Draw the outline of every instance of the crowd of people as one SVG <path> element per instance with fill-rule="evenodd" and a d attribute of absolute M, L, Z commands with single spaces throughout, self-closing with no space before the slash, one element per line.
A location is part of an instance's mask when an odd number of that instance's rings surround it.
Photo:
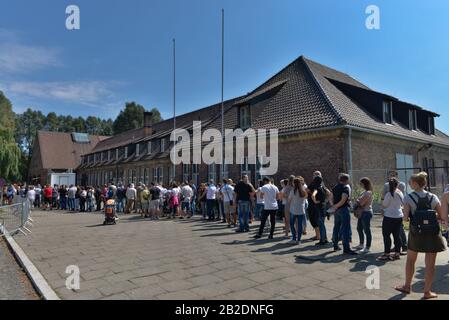
<path fill-rule="evenodd" d="M 41 208 L 45 210 L 64 210 L 84 212 L 101 211 L 109 199 L 114 199 L 117 212 L 125 214 L 138 213 L 141 217 L 155 220 L 165 217 L 169 219 L 188 219 L 197 214 L 203 221 L 220 221 L 229 228 L 234 227 L 236 232 L 241 233 L 249 232 L 251 223 L 256 220 L 261 221 L 254 237 L 259 240 L 268 229 L 268 239 L 273 239 L 278 221 L 283 224 L 283 234 L 293 245 L 300 244 L 303 236 L 307 234 L 307 223 L 311 225 L 314 231 L 313 238 L 318 246 L 332 245 L 333 249 L 349 255 L 365 254 L 370 252 L 372 242 L 371 221 L 373 217 L 373 207 L 374 195 L 373 186 L 369 178 L 363 178 L 358 182 L 363 192 L 357 197 L 353 197 L 349 174 L 340 174 L 337 185 L 330 189 L 324 184 L 321 172 L 315 171 L 310 179 L 311 183 L 307 185 L 303 176 L 292 176 L 279 182 L 279 189 L 270 178 L 266 177 L 253 186 L 245 174 L 237 183 L 228 178 L 217 184 L 212 180 L 197 186 L 193 181 L 186 181 L 180 184 L 174 182 L 167 186 L 154 182 L 148 185 L 142 183 L 125 185 L 111 183 L 107 185 L 94 187 L 68 186 L 23 186 L 11 185 L 3 189 L 4 203 L 12 203 L 15 197 L 26 198 L 34 208 Z M 406 294 L 410 293 L 418 252 L 425 253 L 426 268 L 424 298 L 435 298 L 436 294 L 431 291 L 437 253 L 446 250 L 439 224 L 447 227 L 449 202 L 449 185 L 441 199 L 427 191 L 427 174 L 423 172 L 413 175 L 408 182 L 413 192 L 407 195 L 405 182 L 399 181 L 397 172 L 392 172 L 382 191 L 382 229 L 384 252 L 377 258 L 382 261 L 396 261 L 403 255 L 407 255 L 405 284 L 395 289 Z M 351 223 L 351 210 L 357 220 L 358 245 L 353 247 Z M 326 227 L 326 219 L 330 220 L 331 215 L 335 216 L 331 239 L 329 242 Z M 404 222 L 409 230 L 407 238 Z"/>

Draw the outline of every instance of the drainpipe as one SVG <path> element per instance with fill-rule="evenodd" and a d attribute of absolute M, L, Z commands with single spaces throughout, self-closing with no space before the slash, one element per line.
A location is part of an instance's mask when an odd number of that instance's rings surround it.
<path fill-rule="evenodd" d="M 348 129 L 347 140 L 347 151 L 348 169 L 348 173 L 350 176 L 352 180 L 353 178 L 353 167 L 352 148 L 352 128 L 350 128 Z"/>

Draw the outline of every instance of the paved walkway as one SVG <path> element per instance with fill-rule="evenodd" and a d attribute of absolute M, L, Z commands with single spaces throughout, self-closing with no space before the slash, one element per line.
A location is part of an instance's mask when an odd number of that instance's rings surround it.
<path fill-rule="evenodd" d="M 383 248 L 380 230 L 380 217 L 376 217 L 373 222 L 374 241 L 372 254 L 354 257 L 332 252 L 332 247 L 318 248 L 309 240 L 312 230 L 300 246 L 288 244 L 279 226 L 273 240 L 255 240 L 250 237 L 254 234 L 237 234 L 220 223 L 209 223 L 196 220 L 156 221 L 143 221 L 137 216 L 129 216 L 121 219 L 117 226 L 102 226 L 103 216 L 96 214 L 79 214 L 60 213 L 52 212 L 34 212 L 34 225 L 32 236 L 16 236 L 16 240 L 62 299 L 218 299 L 222 300 L 239 299 L 400 299 L 405 298 L 391 288 L 403 281 L 405 258 L 399 261 L 384 263 L 375 260 Z M 440 299 L 449 299 L 449 252 L 439 255 L 434 290 L 440 294 Z M 68 290 L 65 286 L 65 270 L 68 265 L 76 265 L 80 267 L 81 282 L 80 291 Z M 370 290 L 366 288 L 366 268 L 371 265 L 378 266 L 380 270 L 380 290 Z M 421 292 L 423 285 L 423 257 L 418 259 L 415 290 Z M 414 293 L 405 299 L 420 299 L 421 293 Z M 328 224 L 328 233 L 331 229 L 331 220 Z M 357 235 L 354 227 L 354 241 Z"/>
<path fill-rule="evenodd" d="M 25 273 L 21 269 L 10 252 L 4 240 L 0 237 L 0 300 L 34 300 L 39 299 Z"/>

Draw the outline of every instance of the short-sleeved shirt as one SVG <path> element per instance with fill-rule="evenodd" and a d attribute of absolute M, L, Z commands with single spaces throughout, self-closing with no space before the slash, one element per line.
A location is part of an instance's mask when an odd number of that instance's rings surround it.
<path fill-rule="evenodd" d="M 183 202 L 190 202 L 190 201 L 193 196 L 193 191 L 191 187 L 187 185 L 186 185 L 181 188 L 181 193 L 183 197 Z"/>
<path fill-rule="evenodd" d="M 291 191 L 293 188 L 292 186 L 288 185 L 287 185 L 283 187 L 281 191 L 283 193 L 284 197 L 282 199 L 282 204 L 287 204 L 287 200 L 290 195 Z"/>
<path fill-rule="evenodd" d="M 228 184 L 225 184 L 221 189 L 221 191 L 223 195 L 223 201 L 225 202 L 229 202 L 232 200 L 233 200 L 234 191 L 234 187 Z"/>
<path fill-rule="evenodd" d="M 423 192 L 417 192 L 418 196 L 422 198 L 427 196 L 429 200 L 433 196 L 432 202 L 431 204 L 431 208 L 434 209 L 439 205 L 441 205 L 441 203 L 437 196 L 431 193 L 426 191 L 421 191 Z M 411 196 L 418 203 L 418 199 L 416 195 L 412 193 L 412 194 L 407 195 L 405 199 L 405 203 L 409 205 L 411 210 L 412 215 L 416 210 L 417 208 L 415 203 L 412 199 Z"/>
<path fill-rule="evenodd" d="M 295 191 L 296 190 L 292 189 L 288 198 L 290 201 L 290 213 L 294 215 L 304 215 L 306 210 L 305 207 L 307 199 L 307 193 L 304 198 L 300 196 L 299 192 L 295 192 Z"/>
<path fill-rule="evenodd" d="M 140 194 L 140 198 L 141 202 L 148 201 L 149 199 L 149 197 L 150 193 L 148 189 L 143 189 L 145 190 L 142 190 Z"/>
<path fill-rule="evenodd" d="M 399 182 L 398 187 L 399 190 L 404 194 L 406 194 L 406 186 L 404 182 Z M 382 196 L 385 197 L 385 196 L 389 191 L 389 184 L 388 182 L 384 184 L 383 192 Z"/>
<path fill-rule="evenodd" d="M 348 196 L 348 200 L 346 202 L 342 207 L 350 207 L 351 189 L 349 185 L 339 184 L 338 185 L 334 187 L 332 191 L 335 204 L 341 201 L 343 194 L 345 194 Z"/>
<path fill-rule="evenodd" d="M 216 198 L 216 193 L 217 189 L 215 185 L 209 185 L 206 190 L 206 198 L 209 200 L 215 200 Z"/>
<path fill-rule="evenodd" d="M 53 192 L 52 188 L 45 188 L 44 190 L 44 194 L 45 198 L 51 198 L 52 196 L 52 190 Z"/>
<path fill-rule="evenodd" d="M 160 199 L 161 189 L 155 186 L 150 189 L 151 199 L 154 200 L 158 200 Z"/>
<path fill-rule="evenodd" d="M 255 192 L 254 188 L 253 187 L 250 183 L 246 183 L 242 181 L 238 182 L 234 190 L 234 191 L 237 195 L 237 201 L 249 201 L 251 200 L 251 196 L 250 193 Z"/>
<path fill-rule="evenodd" d="M 263 186 L 260 189 L 263 194 L 264 204 L 264 210 L 277 210 L 278 208 L 277 195 L 279 192 L 279 190 L 275 185 L 271 184 L 267 184 Z"/>

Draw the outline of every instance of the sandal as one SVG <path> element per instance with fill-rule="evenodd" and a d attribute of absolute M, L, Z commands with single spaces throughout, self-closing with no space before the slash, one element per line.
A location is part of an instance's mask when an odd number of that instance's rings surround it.
<path fill-rule="evenodd" d="M 425 293 L 424 294 L 423 299 L 426 300 L 434 299 L 438 298 L 438 295 L 430 291 Z"/>
<path fill-rule="evenodd" d="M 394 288 L 395 290 L 407 295 L 411 293 L 411 292 L 410 288 L 408 288 L 404 285 L 400 286 L 398 286 Z"/>
<path fill-rule="evenodd" d="M 400 260 L 400 255 L 401 254 L 398 253 L 394 254 L 391 256 L 391 260 L 393 261 Z"/>
<path fill-rule="evenodd" d="M 377 258 L 377 260 L 382 261 L 393 261 L 393 258 L 388 254 L 383 254 L 383 255 Z"/>

